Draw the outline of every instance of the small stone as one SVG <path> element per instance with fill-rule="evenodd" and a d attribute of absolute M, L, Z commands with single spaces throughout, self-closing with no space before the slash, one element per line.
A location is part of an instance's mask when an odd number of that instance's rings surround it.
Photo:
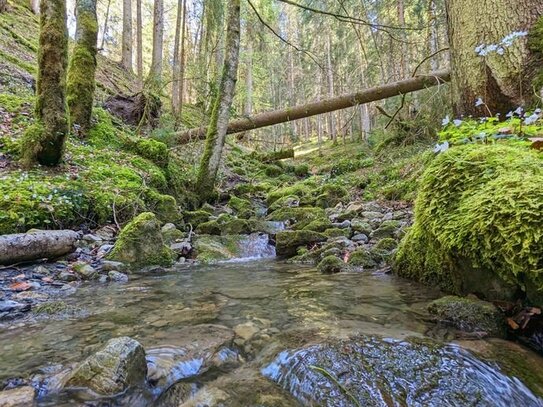
<path fill-rule="evenodd" d="M 344 221 L 340 223 L 334 223 L 331 225 L 335 228 L 346 229 L 350 227 L 351 227 L 351 221 L 347 220 Z"/>
<path fill-rule="evenodd" d="M 24 312 L 29 311 L 31 307 L 30 304 L 24 304 L 14 301 L 10 300 L 6 300 L 4 301 L 0 301 L 0 312 Z"/>
<path fill-rule="evenodd" d="M 35 405 L 34 401 L 35 395 L 35 389 L 30 386 L 25 386 L 2 391 L 0 391 L 0 407 L 30 407 Z"/>
<path fill-rule="evenodd" d="M 113 271 L 123 271 L 127 268 L 125 264 L 121 262 L 108 260 L 102 260 L 101 265 L 101 270 L 106 272 Z"/>
<path fill-rule="evenodd" d="M 246 341 L 250 339 L 257 333 L 261 330 L 257 327 L 251 322 L 246 322 L 248 323 L 241 324 L 234 327 L 234 331 L 236 335 Z"/>
<path fill-rule="evenodd" d="M 102 240 L 99 236 L 92 234 L 85 234 L 82 239 L 83 240 L 90 243 L 94 243 L 102 241 Z"/>
<path fill-rule="evenodd" d="M 40 275 L 48 275 L 51 273 L 49 269 L 47 267 L 40 265 L 33 269 L 33 272 Z"/>
<path fill-rule="evenodd" d="M 352 237 L 351 240 L 360 243 L 367 243 L 369 240 L 368 236 L 366 234 L 360 233 L 361 234 L 357 234 Z"/>
<path fill-rule="evenodd" d="M 361 216 L 369 220 L 381 219 L 383 216 L 383 214 L 379 212 L 369 211 L 365 211 L 367 212 L 362 212 Z"/>
<path fill-rule="evenodd" d="M 62 271 L 58 277 L 58 279 L 62 281 L 67 282 L 77 281 L 78 279 L 76 274 L 72 272 L 66 271 Z"/>
<path fill-rule="evenodd" d="M 115 227 L 111 225 L 107 225 L 95 231 L 95 236 L 99 237 L 102 240 L 109 241 L 107 240 L 112 240 L 115 238 L 116 234 L 117 231 Z"/>
<path fill-rule="evenodd" d="M 103 246 L 102 244 L 98 250 L 97 255 L 99 257 L 103 257 L 110 253 L 114 246 L 113 244 L 104 244 Z"/>
<path fill-rule="evenodd" d="M 97 271 L 95 268 L 88 264 L 84 263 L 76 263 L 76 264 L 72 266 L 73 270 L 83 279 L 87 280 L 92 279 L 97 276 Z"/>
<path fill-rule="evenodd" d="M 103 284 L 108 282 L 108 276 L 104 275 L 100 275 L 98 279 L 98 282 Z"/>
<path fill-rule="evenodd" d="M 160 266 L 152 265 L 153 266 L 148 266 L 143 268 L 138 271 L 141 273 L 147 274 L 156 273 L 163 273 L 166 271 L 164 267 Z"/>
<path fill-rule="evenodd" d="M 128 282 L 129 278 L 128 275 L 125 274 L 115 270 L 112 270 L 108 272 L 108 277 L 109 277 L 111 281 L 118 282 Z"/>

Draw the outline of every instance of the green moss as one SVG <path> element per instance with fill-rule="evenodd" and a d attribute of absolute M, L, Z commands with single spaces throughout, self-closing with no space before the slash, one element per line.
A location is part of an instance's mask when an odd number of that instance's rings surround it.
<path fill-rule="evenodd" d="M 351 237 L 352 233 L 352 229 L 350 228 L 328 228 L 322 233 L 329 238 L 334 238 L 343 236 L 348 238 Z"/>
<path fill-rule="evenodd" d="M 202 210 L 198 210 L 196 211 L 188 211 L 183 214 L 184 219 L 187 224 L 191 224 L 194 228 L 195 227 L 200 224 L 208 221 L 211 214 L 207 212 Z"/>
<path fill-rule="evenodd" d="M 196 232 L 200 234 L 216 235 L 220 235 L 221 233 L 221 228 L 217 221 L 215 220 L 211 220 L 206 222 L 200 223 L 196 229 Z"/>
<path fill-rule="evenodd" d="M 0 106 L 8 112 L 11 113 L 19 113 L 23 106 L 29 103 L 29 99 L 10 94 L 4 93 L 0 93 Z"/>
<path fill-rule="evenodd" d="M 289 220 L 295 222 L 296 229 L 302 229 L 306 226 L 313 221 L 320 219 L 326 219 L 326 216 L 324 210 L 320 208 L 306 207 L 293 207 L 291 208 L 287 207 L 285 208 L 279 209 L 270 214 L 266 219 L 273 221 L 285 221 Z"/>
<path fill-rule="evenodd" d="M 345 268 L 345 264 L 342 260 L 335 256 L 330 255 L 325 257 L 321 260 L 317 266 L 318 271 L 324 274 L 332 274 L 342 272 Z"/>
<path fill-rule="evenodd" d="M 307 164 L 299 164 L 294 167 L 293 171 L 296 176 L 303 177 L 307 176 L 309 172 L 309 165 Z"/>
<path fill-rule="evenodd" d="M 231 195 L 228 204 L 229 207 L 236 211 L 239 217 L 248 218 L 254 215 L 255 212 L 251 201 Z"/>
<path fill-rule="evenodd" d="M 255 227 L 255 223 L 244 219 L 232 219 L 220 225 L 221 235 L 234 235 L 249 234 L 253 232 Z"/>
<path fill-rule="evenodd" d="M 283 169 L 280 167 L 276 165 L 272 164 L 269 164 L 264 166 L 264 172 L 266 176 L 271 177 L 276 177 L 280 176 L 283 172 Z"/>
<path fill-rule="evenodd" d="M 316 199 L 316 205 L 322 208 L 326 208 L 333 207 L 342 201 L 348 194 L 347 189 L 337 184 L 332 183 L 328 183 L 319 189 L 319 193 Z"/>
<path fill-rule="evenodd" d="M 392 251 L 396 248 L 398 244 L 396 240 L 392 238 L 384 238 L 377 242 L 378 243 L 374 246 L 375 250 L 388 252 Z"/>
<path fill-rule="evenodd" d="M 523 148 L 503 145 L 468 145 L 451 149 L 434 160 L 424 174 L 415 209 L 415 223 L 402 241 L 397 254 L 395 270 L 401 275 L 439 286 L 443 289 L 452 293 L 479 292 L 490 298 L 503 299 L 515 292 L 512 284 L 526 290 L 525 281 L 531 282 L 536 291 L 543 289 L 542 271 L 543 267 L 543 220 L 540 215 L 543 210 L 543 168 L 540 153 Z M 528 293 L 528 297 L 535 297 L 535 293 Z"/>
<path fill-rule="evenodd" d="M 45 134 L 45 129 L 41 121 L 37 121 L 32 125 L 27 128 L 22 138 L 20 143 L 21 159 L 22 163 L 25 167 L 29 167 L 36 162 L 38 155 L 42 149 L 42 143 L 46 141 Z"/>
<path fill-rule="evenodd" d="M 282 197 L 294 195 L 300 197 L 301 199 L 312 196 L 314 189 L 316 185 L 313 183 L 298 183 L 291 186 L 278 189 L 271 192 L 268 195 L 267 201 L 269 205 L 273 204 L 277 200 Z"/>
<path fill-rule="evenodd" d="M 447 323 L 463 331 L 470 332 L 485 332 L 490 335 L 497 336 L 503 336 L 505 333 L 505 316 L 491 303 L 478 300 L 453 296 L 446 296 L 434 301 L 428 305 L 428 311 L 439 318 L 443 322 Z"/>
<path fill-rule="evenodd" d="M 7 61 L 15 65 L 25 71 L 31 74 L 36 74 L 38 68 L 34 65 L 22 60 L 15 57 L 11 54 L 5 52 L 0 49 L 0 59 Z"/>
<path fill-rule="evenodd" d="M 65 311 L 70 308 L 65 302 L 61 301 L 54 301 L 52 302 L 48 302 L 36 305 L 32 309 L 34 313 L 41 314 L 49 314 L 47 315 L 57 314 Z"/>
<path fill-rule="evenodd" d="M 361 267 L 365 269 L 368 268 L 372 268 L 377 265 L 372 256 L 366 249 L 360 248 L 349 254 L 348 264 L 355 267 Z"/>
<path fill-rule="evenodd" d="M 318 232 L 323 232 L 328 229 L 332 227 L 332 225 L 329 219 L 327 218 L 320 218 L 322 219 L 317 219 L 312 221 L 303 228 L 303 230 L 308 230 Z"/>
<path fill-rule="evenodd" d="M 162 167 L 167 166 L 169 158 L 169 153 L 168 146 L 164 143 L 151 139 L 139 139 L 134 142 L 133 147 L 135 152 L 139 155 L 145 158 Z"/>
<path fill-rule="evenodd" d="M 529 33 L 528 38 L 528 45 L 532 52 L 533 52 L 538 56 L 540 60 L 543 60 L 543 17 L 539 17 L 537 21 L 532 27 Z M 539 94 L 543 88 L 543 68 L 540 67 L 534 78 L 533 85 L 535 89 L 535 94 Z"/>
<path fill-rule="evenodd" d="M 146 207 L 154 213 L 161 221 L 166 222 L 177 223 L 181 221 L 182 217 L 175 199 L 173 196 L 163 194 L 159 193 L 152 189 L 147 189 L 145 197 Z"/>
<path fill-rule="evenodd" d="M 282 208 L 286 207 L 297 206 L 300 201 L 299 197 L 295 195 L 288 195 L 283 197 L 279 198 L 272 204 L 268 208 L 270 213 Z"/>
<path fill-rule="evenodd" d="M 302 230 L 297 231 L 281 231 L 276 234 L 276 253 L 281 256 L 285 255 L 287 256 L 296 254 L 296 249 L 300 246 L 306 246 L 310 244 L 321 242 L 326 240 L 326 236 L 317 232 Z"/>
<path fill-rule="evenodd" d="M 219 261 L 228 260 L 239 257 L 241 252 L 241 243 L 243 239 L 243 236 L 230 235 L 228 236 L 212 236 L 204 235 L 197 238 L 195 243 L 196 259 L 201 262 L 206 263 L 213 263 Z"/>

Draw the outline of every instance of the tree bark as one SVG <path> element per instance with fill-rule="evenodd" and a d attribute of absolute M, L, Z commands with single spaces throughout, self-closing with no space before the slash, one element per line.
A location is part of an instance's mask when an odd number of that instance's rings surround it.
<path fill-rule="evenodd" d="M 7 10 L 7 0 L 0 0 L 0 13 L 8 11 Z"/>
<path fill-rule="evenodd" d="M 33 233 L 28 233 L 5 235 L 0 236 L 0 264 L 7 265 L 40 259 L 54 259 L 72 252 L 76 249 L 76 243 L 79 239 L 79 234 L 71 230 L 60 230 L 56 231 L 40 231 Z"/>
<path fill-rule="evenodd" d="M 505 36 L 514 32 L 529 30 L 543 14 L 543 2 L 539 0 L 520 0 L 513 2 L 509 0 L 494 0 L 491 5 L 485 1 L 459 0 L 450 0 L 446 2 L 451 53 L 451 79 L 454 110 L 456 115 L 488 116 L 489 112 L 493 114 L 499 113 L 503 114 L 519 106 L 527 106 L 533 98 L 534 93 L 532 80 L 541 70 L 542 59 L 529 50 L 526 37 L 515 38 L 511 46 L 504 47 L 503 56 L 496 52 L 491 52 L 485 56 L 479 56 L 475 50 L 480 45 L 498 44 Z M 482 98 L 486 105 L 475 106 L 476 98 Z"/>
<path fill-rule="evenodd" d="M 109 17 L 111 5 L 111 0 L 108 0 L 104 21 L 104 25 L 103 30 L 101 42 L 99 49 L 102 50 L 104 49 L 107 33 L 108 29 Z"/>
<path fill-rule="evenodd" d="M 75 39 L 75 44 L 73 49 L 68 73 L 67 96 L 67 101 L 69 108 L 72 126 L 84 136 L 90 127 L 94 99 L 97 45 L 98 25 L 97 17 L 96 0 L 76 0 L 76 17 L 77 21 Z"/>
<path fill-rule="evenodd" d="M 239 57 L 240 33 L 240 0 L 229 0 L 227 31 L 225 52 L 222 77 L 218 94 L 216 98 L 210 123 L 207 132 L 205 150 L 200 165 L 198 177 L 198 188 L 200 196 L 203 200 L 208 199 L 213 192 L 227 132 L 230 110 L 234 95 L 237 76 Z"/>
<path fill-rule="evenodd" d="M 340 96 L 293 107 L 261 113 L 251 117 L 234 120 L 229 123 L 226 130 L 226 134 L 232 134 L 287 122 L 303 118 L 322 114 L 354 106 L 416 91 L 441 84 L 450 81 L 450 71 L 438 71 L 404 80 L 366 89 L 359 92 Z M 202 127 L 176 133 L 176 139 L 179 144 L 184 144 L 196 139 L 206 138 L 206 129 Z"/>
<path fill-rule="evenodd" d="M 173 73 L 172 84 L 172 112 L 177 121 L 179 120 L 182 98 L 182 69 L 184 49 L 185 14 L 186 8 L 186 0 L 178 0 L 178 6 L 176 22 L 176 27 L 174 45 L 173 65 L 172 69 Z"/>
<path fill-rule="evenodd" d="M 69 130 L 68 118 L 66 108 L 66 72 L 68 56 L 68 38 L 66 5 L 64 0 L 41 0 L 39 49 L 38 56 L 38 72 L 36 98 L 36 124 L 28 128 L 22 141 L 22 153 L 24 164 L 29 165 L 37 162 L 43 165 L 52 166 L 58 165 L 62 158 L 65 140 Z"/>
<path fill-rule="evenodd" d="M 163 0 L 155 0 L 154 5 L 153 32 L 153 38 L 152 61 L 149 77 L 153 84 L 157 84 L 161 82 L 163 63 L 164 17 L 164 4 Z"/>
<path fill-rule="evenodd" d="M 136 55 L 137 73 L 138 81 L 141 87 L 143 86 L 143 38 L 142 11 L 142 0 L 136 0 L 136 37 L 137 51 L 136 49 L 137 57 Z"/>
<path fill-rule="evenodd" d="M 133 49 L 132 26 L 132 0 L 123 0 L 123 14 L 122 47 L 122 54 L 121 65 L 129 72 L 133 72 Z"/>

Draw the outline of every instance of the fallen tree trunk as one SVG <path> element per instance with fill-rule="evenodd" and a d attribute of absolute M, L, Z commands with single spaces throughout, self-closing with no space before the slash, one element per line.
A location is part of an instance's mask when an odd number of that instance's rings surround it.
<path fill-rule="evenodd" d="M 55 231 L 39 231 L 32 233 L 27 233 L 4 235 L 0 235 L 0 264 L 7 265 L 23 262 L 41 259 L 54 259 L 73 252 L 79 239 L 79 233 L 69 230 L 57 230 Z"/>
<path fill-rule="evenodd" d="M 357 92 L 289 108 L 261 113 L 253 116 L 231 121 L 228 126 L 227 134 L 237 133 L 282 123 L 329 112 L 405 94 L 444 83 L 450 81 L 450 72 L 446 70 L 431 73 L 367 89 Z M 191 141 L 205 138 L 206 132 L 206 127 L 201 127 L 182 132 L 176 133 L 176 139 L 179 144 L 185 144 Z"/>
<path fill-rule="evenodd" d="M 265 153 L 253 153 L 253 157 L 258 160 L 264 163 L 269 163 L 289 158 L 294 158 L 294 151 L 291 147 L 291 149 L 287 149 L 276 151 Z"/>

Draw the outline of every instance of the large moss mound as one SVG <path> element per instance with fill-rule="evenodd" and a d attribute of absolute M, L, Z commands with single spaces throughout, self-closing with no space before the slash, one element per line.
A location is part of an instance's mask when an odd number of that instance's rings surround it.
<path fill-rule="evenodd" d="M 415 209 L 415 223 L 403 240 L 397 253 L 395 268 L 398 274 L 430 284 L 437 285 L 446 291 L 461 294 L 472 292 L 481 294 L 490 299 L 513 299 L 522 291 L 532 303 L 543 304 L 543 161 L 540 153 L 521 147 L 506 145 L 467 145 L 449 150 L 433 160 L 423 175 Z"/>

